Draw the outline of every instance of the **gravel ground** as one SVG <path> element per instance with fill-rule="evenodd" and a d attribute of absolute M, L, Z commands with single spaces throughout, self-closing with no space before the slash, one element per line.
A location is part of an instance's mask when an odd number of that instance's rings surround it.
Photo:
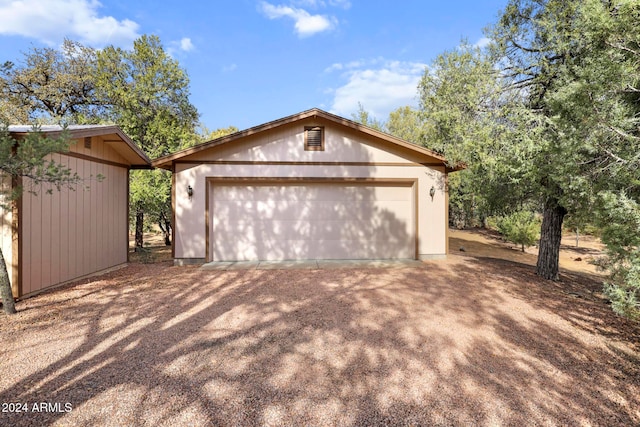
<path fill-rule="evenodd" d="M 204 271 L 189 267 L 172 267 L 169 263 L 139 264 L 17 303 L 20 314 L 10 317 L 0 315 L 0 403 L 0 426 L 37 425 L 110 426 L 279 425 L 563 425 L 640 425 L 640 326 L 614 316 L 598 292 L 600 285 L 586 276 L 571 274 L 554 284 L 538 280 L 529 266 L 454 254 L 446 261 L 429 262 L 418 268 L 392 269 L 237 271 Z"/>

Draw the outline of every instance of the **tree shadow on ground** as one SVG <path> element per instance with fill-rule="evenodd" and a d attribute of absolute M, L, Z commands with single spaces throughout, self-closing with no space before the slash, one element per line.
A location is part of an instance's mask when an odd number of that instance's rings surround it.
<path fill-rule="evenodd" d="M 578 425 L 634 425 L 640 423 L 640 378 L 638 366 L 638 326 L 609 314 L 605 301 L 575 297 L 532 276 L 529 266 L 499 263 L 492 259 L 452 256 L 448 262 L 426 262 L 424 268 L 287 271 L 212 271 L 156 265 L 140 265 L 110 274 L 96 281 L 54 292 L 20 303 L 21 315 L 1 319 L 2 357 L 7 363 L 0 381 L 1 402 L 71 402 L 72 413 L 1 413 L 3 424 L 20 426 L 37 424 L 110 425 L 408 425 Z M 571 290 L 573 278 L 563 277 Z"/>

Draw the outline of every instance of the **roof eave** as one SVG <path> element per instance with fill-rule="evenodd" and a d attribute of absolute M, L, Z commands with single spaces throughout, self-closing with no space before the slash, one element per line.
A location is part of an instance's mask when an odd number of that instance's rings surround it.
<path fill-rule="evenodd" d="M 316 108 L 279 119 L 241 131 L 199 144 L 195 146 L 155 159 L 150 163 L 155 167 L 171 170 L 173 162 L 183 157 L 224 144 L 261 132 L 311 117 L 321 117 L 325 119 L 362 132 L 383 140 L 391 142 L 399 146 L 409 150 L 432 158 L 446 166 L 447 162 L 444 157 L 428 149 L 386 133 L 376 130 L 353 121 L 327 112 Z"/>
<path fill-rule="evenodd" d="M 44 135 L 55 137 L 66 131 L 72 139 L 75 139 L 94 136 L 101 136 L 115 134 L 126 144 L 127 148 L 134 152 L 140 159 L 140 162 L 132 162 L 132 166 L 142 166 L 144 169 L 150 167 L 151 161 L 147 155 L 116 125 L 99 125 L 99 126 L 76 129 L 45 130 L 41 131 Z M 29 131 L 21 132 L 10 131 L 11 135 L 18 135 L 23 136 L 29 134 Z"/>

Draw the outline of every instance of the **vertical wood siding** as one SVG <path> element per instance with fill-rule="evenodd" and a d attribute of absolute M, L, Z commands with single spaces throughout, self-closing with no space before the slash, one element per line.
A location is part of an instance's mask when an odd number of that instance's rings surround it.
<path fill-rule="evenodd" d="M 38 186 L 36 195 L 25 193 L 23 200 L 23 211 L 24 225 L 23 230 L 22 295 L 30 294 L 60 283 L 127 262 L 127 186 L 128 172 L 125 168 L 72 157 L 56 153 L 55 160 L 68 166 L 86 179 L 74 189 L 63 188 L 60 192 L 53 188 L 52 194 L 46 194 L 47 186 Z M 110 148 L 94 142 L 86 154 L 95 157 L 105 156 L 112 161 L 122 161 L 115 152 L 109 152 Z M 105 176 L 101 182 L 95 178 L 99 175 Z"/>

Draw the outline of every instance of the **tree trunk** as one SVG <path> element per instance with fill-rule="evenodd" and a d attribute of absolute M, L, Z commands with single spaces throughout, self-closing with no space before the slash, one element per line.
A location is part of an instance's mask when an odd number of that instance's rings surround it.
<path fill-rule="evenodd" d="M 159 217 L 158 221 L 158 225 L 164 235 L 164 241 L 166 246 L 171 246 L 171 222 L 164 213 L 165 212 L 162 212 Z"/>
<path fill-rule="evenodd" d="M 165 235 L 165 245 L 167 246 L 171 246 L 171 222 L 165 219 L 165 230 L 166 228 Z"/>
<path fill-rule="evenodd" d="M 0 248 L 0 297 L 2 301 L 4 311 L 8 314 L 15 314 L 16 312 L 15 304 L 9 279 L 8 271 L 6 265 L 3 254 Z"/>
<path fill-rule="evenodd" d="M 144 215 L 144 211 L 140 209 L 136 212 L 135 235 L 135 250 L 138 251 L 143 248 L 143 235 Z"/>
<path fill-rule="evenodd" d="M 562 225 L 564 217 L 567 212 L 565 208 L 559 204 L 559 201 L 555 197 L 550 197 L 546 200 L 544 208 L 539 248 L 539 252 L 536 269 L 536 274 L 548 280 L 558 280 L 559 276 L 559 255 L 562 233 Z"/>

